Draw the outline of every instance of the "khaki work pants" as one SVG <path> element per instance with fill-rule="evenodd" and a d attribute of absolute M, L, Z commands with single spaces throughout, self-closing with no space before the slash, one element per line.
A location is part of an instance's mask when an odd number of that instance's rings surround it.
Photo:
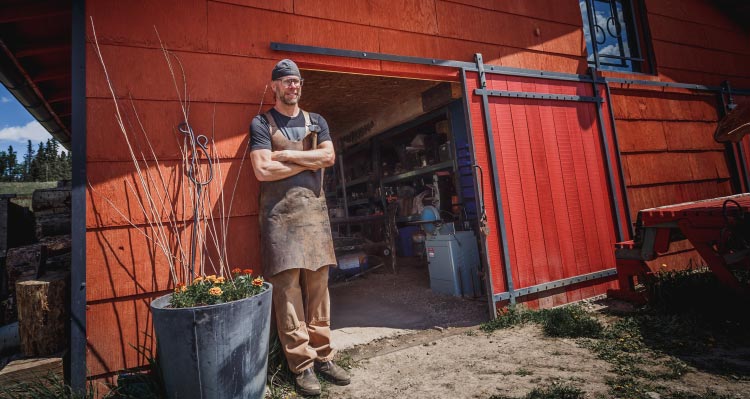
<path fill-rule="evenodd" d="M 278 333 L 282 347 L 287 359 L 290 370 L 296 374 L 312 366 L 315 360 L 325 362 L 333 359 L 335 351 L 330 344 L 330 302 L 328 288 L 328 265 L 314 271 L 303 269 L 288 269 L 266 279 L 273 285 L 273 305 Z"/>

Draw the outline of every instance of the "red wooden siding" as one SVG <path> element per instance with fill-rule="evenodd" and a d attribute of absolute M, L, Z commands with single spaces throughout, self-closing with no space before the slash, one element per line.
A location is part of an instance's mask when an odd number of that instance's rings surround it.
<path fill-rule="evenodd" d="M 731 176 L 737 168 L 726 159 L 724 145 L 714 142 L 713 136 L 719 116 L 719 97 L 714 93 L 614 84 L 612 92 L 612 99 L 632 219 L 641 209 L 732 194 L 740 189 L 731 185 Z M 646 0 L 648 22 L 652 37 L 658 80 L 711 85 L 717 86 L 728 79 L 734 87 L 750 87 L 750 36 L 708 0 Z M 670 247 L 671 256 L 662 257 L 652 263 L 657 268 L 678 269 L 702 263 L 700 258 L 688 245 Z M 631 75 L 609 72 L 607 76 L 643 79 L 643 75 Z"/>
<path fill-rule="evenodd" d="M 635 221 L 639 210 L 664 205 L 733 194 L 730 180 L 731 166 L 726 159 L 723 145 L 715 142 L 712 137 L 718 120 L 717 107 L 718 96 L 711 94 L 654 92 L 649 90 L 617 89 L 612 91 L 612 98 L 618 132 L 622 163 L 629 200 L 631 220 Z M 671 249 L 672 256 L 663 257 L 652 263 L 660 268 L 664 265 L 670 269 L 679 269 L 700 264 L 702 259 L 696 253 L 682 247 L 675 247 Z"/>
<path fill-rule="evenodd" d="M 648 18 L 659 76 L 676 81 L 717 85 L 728 79 L 737 87 L 750 87 L 750 73 L 747 68 L 750 63 L 750 39 L 746 30 L 739 26 L 726 14 L 722 12 L 710 0 L 646 0 Z"/>
<path fill-rule="evenodd" d="M 245 156 L 248 123 L 257 110 L 273 64 L 281 57 L 294 57 L 303 68 L 457 81 L 457 70 L 376 61 L 274 52 L 269 45 L 271 41 L 402 55 L 470 61 L 478 51 L 489 64 L 574 73 L 586 72 L 585 49 L 578 2 L 546 0 L 412 0 L 401 2 L 386 0 L 325 1 L 200 0 L 87 1 L 87 14 L 93 18 L 104 57 L 129 128 L 138 135 L 141 148 L 145 142 L 131 108 L 134 104 L 164 172 L 176 176 L 179 107 L 178 98 L 154 29 L 155 25 L 165 47 L 180 59 L 185 72 L 190 101 L 190 120 L 198 132 L 214 137 L 226 184 L 240 177 L 231 220 L 230 261 L 253 267 L 258 264 L 257 185 L 247 161 L 240 171 L 239 160 Z M 514 238 L 511 255 L 515 265 L 514 277 L 527 285 L 612 266 L 610 247 L 613 224 L 600 224 L 609 213 L 602 168 L 592 104 L 564 105 L 549 102 L 495 101 L 493 116 L 505 168 L 503 172 Z M 105 194 L 137 223 L 144 223 L 135 200 L 143 195 L 128 192 L 125 181 L 134 181 L 135 176 L 114 118 L 114 107 L 91 43 L 87 55 L 87 172 L 92 187 L 87 200 L 87 284 L 90 374 L 99 378 L 144 362 L 130 344 L 152 344 L 142 339 L 144 331 L 149 331 L 147 300 L 170 288 L 164 261 L 149 258 L 150 244 L 96 193 Z M 658 102 L 659 91 L 618 89 L 612 105 L 619 123 L 630 123 L 624 132 L 626 180 L 637 205 L 730 191 L 716 148 L 702 136 L 717 119 L 709 97 L 683 95 Z M 738 87 L 749 87 L 747 34 L 733 26 L 706 1 L 647 0 L 660 76 L 654 79 L 716 84 L 728 78 Z M 640 158 L 666 151 L 677 155 L 690 168 L 691 176 L 651 183 L 632 183 L 663 178 L 655 172 L 638 172 L 631 166 L 643 163 Z M 575 85 L 546 86 L 543 81 L 503 80 L 493 84 L 526 90 L 590 92 Z M 596 284 L 540 299 L 538 305 L 558 304 L 603 291 L 607 284 Z M 496 231 L 493 226 L 490 259 L 496 287 L 504 287 Z M 636 133 L 647 129 L 649 141 L 643 144 Z M 476 152 L 486 160 L 486 150 L 479 145 Z M 188 208 L 176 218 L 189 220 Z M 556 139 L 557 148 L 546 141 L 552 134 Z M 679 104 L 688 99 L 688 112 Z M 217 213 L 215 195 L 210 208 Z M 142 155 L 151 162 L 150 149 Z M 668 24 L 684 32 L 677 35 Z M 700 58 L 688 55 L 695 49 Z M 554 206 L 545 206 L 551 196 Z M 273 99 L 267 92 L 265 104 Z M 639 110 L 643 100 L 647 111 Z"/>
<path fill-rule="evenodd" d="M 215 154 L 221 159 L 225 194 L 229 196 L 238 172 L 240 177 L 230 221 L 230 261 L 253 267 L 258 264 L 257 185 L 247 161 L 240 172 L 239 164 L 247 145 L 247 125 L 257 110 L 273 63 L 285 55 L 270 50 L 270 41 L 470 61 L 476 52 L 482 52 L 488 62 L 520 67 L 583 72 L 585 66 L 579 9 L 576 3 L 540 8 L 518 0 L 494 4 L 423 1 L 394 2 L 385 0 L 352 2 L 292 0 L 271 2 L 252 0 L 216 1 L 197 0 L 135 1 L 128 2 L 102 1 L 87 3 L 87 14 L 93 17 L 101 50 L 136 147 L 155 166 L 144 138 L 148 136 L 165 177 L 175 184 L 180 183 L 178 142 L 182 139 L 174 127 L 181 120 L 178 99 L 185 94 L 176 92 L 153 26 L 157 28 L 164 46 L 180 59 L 185 72 L 190 100 L 190 121 L 198 132 L 216 138 Z M 96 325 L 96 333 L 89 333 L 89 367 L 91 375 L 100 376 L 143 362 L 129 345 L 142 342 L 136 338 L 151 328 L 145 321 L 148 299 L 171 288 L 163 255 L 149 256 L 154 246 L 113 209 L 107 198 L 142 228 L 145 221 L 137 201 L 145 196 L 131 192 L 126 182 L 134 185 L 137 178 L 115 119 L 113 103 L 92 45 L 87 54 L 88 179 L 91 184 L 87 203 L 87 299 L 96 305 L 89 308 L 89 326 Z M 309 55 L 292 55 L 303 67 L 374 74 L 457 80 L 457 72 L 451 69 Z M 213 193 L 209 206 L 218 213 L 218 193 Z M 176 216 L 178 220 L 190 220 L 190 208 Z M 171 198 L 174 208 L 181 209 L 182 198 Z M 139 132 L 134 106 L 146 133 Z M 264 100 L 267 105 L 273 100 L 269 92 Z M 183 236 L 190 235 L 190 228 L 184 228 Z"/>
<path fill-rule="evenodd" d="M 750 170 L 750 136 L 745 136 L 739 144 L 737 149 L 733 150 L 736 158 L 736 167 L 741 170 L 745 167 L 745 170 Z M 740 107 L 750 107 L 750 96 L 734 96 L 734 102 Z M 750 176 L 745 176 L 740 178 L 743 192 L 750 192 L 746 179 L 750 179 Z M 745 157 L 741 157 L 743 153 Z"/>
<path fill-rule="evenodd" d="M 596 123 L 596 112 L 594 104 L 492 97 L 490 101 L 490 114 L 499 181 L 514 288 L 518 289 L 615 267 L 612 246 L 615 241 L 613 211 L 610 203 L 599 128 Z M 507 291 L 498 220 L 493 205 L 496 201 L 490 175 L 491 167 L 479 97 L 472 96 L 471 114 L 477 161 L 486 172 L 483 190 L 491 233 L 488 240 L 494 294 Z M 592 96 L 590 85 L 506 77 L 492 74 L 488 75 L 488 89 Z M 603 293 L 612 283 L 600 281 L 593 285 L 573 286 L 563 290 L 542 294 L 529 301 L 529 305 L 547 307 Z M 475 74 L 469 74 L 468 93 L 479 85 Z"/>

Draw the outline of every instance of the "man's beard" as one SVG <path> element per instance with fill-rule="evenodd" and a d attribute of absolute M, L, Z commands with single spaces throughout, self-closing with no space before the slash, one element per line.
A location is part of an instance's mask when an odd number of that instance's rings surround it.
<path fill-rule="evenodd" d="M 287 100 L 283 92 L 279 94 L 278 93 L 277 98 L 278 100 L 287 105 L 296 105 L 301 97 L 301 93 L 298 93 L 296 97 L 292 99 Z"/>

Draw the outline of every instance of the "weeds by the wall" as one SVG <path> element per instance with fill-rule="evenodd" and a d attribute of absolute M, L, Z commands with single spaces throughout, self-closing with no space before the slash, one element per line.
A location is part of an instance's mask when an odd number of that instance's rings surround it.
<path fill-rule="evenodd" d="M 511 306 L 502 309 L 502 310 L 495 319 L 489 321 L 481 324 L 480 329 L 487 333 L 500 329 L 508 328 L 519 325 L 522 325 L 535 320 L 538 316 L 539 311 L 535 311 L 529 310 L 521 306 Z"/>
<path fill-rule="evenodd" d="M 579 306 L 574 305 L 547 310 L 542 318 L 542 324 L 545 335 L 552 337 L 565 337 L 570 338 L 585 337 L 594 338 L 600 336 L 603 329 L 602 324 L 589 313 Z"/>
<path fill-rule="evenodd" d="M 88 386 L 86 392 L 82 394 L 76 393 L 56 374 L 51 373 L 32 382 L 21 382 L 0 387 L 0 398 L 5 399 L 94 399 L 98 397 L 97 390 L 92 384 Z"/>
<path fill-rule="evenodd" d="M 718 281 L 708 269 L 658 273 L 648 283 L 647 288 L 652 298 L 648 306 L 629 314 L 621 315 L 606 327 L 579 305 L 572 305 L 546 310 L 530 310 L 517 306 L 504 309 L 495 320 L 482 324 L 481 329 L 485 332 L 531 323 L 540 323 L 546 336 L 555 337 L 579 337 L 579 344 L 592 350 L 599 358 L 608 362 L 616 376 L 607 382 L 609 388 L 608 397 L 639 398 L 647 399 L 658 393 L 662 399 L 722 399 L 729 398 L 710 391 L 700 395 L 672 390 L 666 387 L 665 382 L 681 379 L 692 367 L 737 380 L 750 380 L 750 365 L 745 361 L 736 361 L 722 355 L 733 348 L 750 345 L 750 307 L 739 305 L 747 303 Z M 746 281 L 748 276 L 740 275 L 740 281 Z"/>
<path fill-rule="evenodd" d="M 700 395 L 672 391 L 659 384 L 671 380 L 679 380 L 693 367 L 716 374 L 738 379 L 750 379 L 750 369 L 745 362 L 731 362 L 717 351 L 749 345 L 750 341 L 747 331 L 750 326 L 747 307 L 735 306 L 744 301 L 719 283 L 709 270 L 686 270 L 656 274 L 647 286 L 652 298 L 647 306 L 631 314 L 622 316 L 619 320 L 604 329 L 600 340 L 580 341 L 583 345 L 593 350 L 599 358 L 609 362 L 618 377 L 609 381 L 610 395 L 614 397 L 648 398 L 647 392 L 656 392 L 663 398 L 677 399 L 708 398 L 712 399 L 729 398 L 710 391 Z"/>
<path fill-rule="evenodd" d="M 520 306 L 514 306 L 503 309 L 496 319 L 484 323 L 480 326 L 481 330 L 488 333 L 498 329 L 502 329 L 533 322 L 541 325 L 546 336 L 554 337 L 566 337 L 570 338 L 585 337 L 598 337 L 602 330 L 602 324 L 577 304 L 552 309 L 530 310 Z"/>

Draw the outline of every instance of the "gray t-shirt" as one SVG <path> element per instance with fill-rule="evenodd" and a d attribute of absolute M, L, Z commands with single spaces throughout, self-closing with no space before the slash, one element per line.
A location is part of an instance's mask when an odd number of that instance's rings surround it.
<path fill-rule="evenodd" d="M 291 118 L 280 113 L 276 110 L 272 108 L 270 112 L 280 130 L 287 140 L 294 141 L 299 141 L 303 139 L 306 132 L 304 115 L 300 111 L 296 117 Z M 264 115 L 258 115 L 253 118 L 250 126 L 251 142 L 251 151 L 262 149 L 272 150 L 270 126 Z M 320 143 L 331 140 L 328 124 L 324 118 L 318 114 L 310 112 L 311 123 L 320 126 L 321 130 L 318 134 L 317 142 Z"/>

